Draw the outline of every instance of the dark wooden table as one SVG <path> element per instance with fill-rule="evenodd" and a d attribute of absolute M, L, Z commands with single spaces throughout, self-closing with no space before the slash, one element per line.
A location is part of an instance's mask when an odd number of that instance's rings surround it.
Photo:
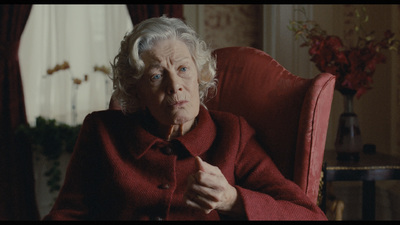
<path fill-rule="evenodd" d="M 384 180 L 400 180 L 400 159 L 393 156 L 379 153 L 370 154 L 360 153 L 360 159 L 358 162 L 350 161 L 338 161 L 336 158 L 337 156 L 335 151 L 331 150 L 326 150 L 324 157 L 324 175 L 323 177 L 324 183 L 334 181 L 363 181 L 362 191 L 363 189 L 362 198 L 362 220 L 375 220 L 375 181 Z"/>

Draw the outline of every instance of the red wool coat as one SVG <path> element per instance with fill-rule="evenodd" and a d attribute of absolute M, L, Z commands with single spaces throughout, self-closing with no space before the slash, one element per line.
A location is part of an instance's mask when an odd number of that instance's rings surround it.
<path fill-rule="evenodd" d="M 43 220 L 153 220 L 212 220 L 227 219 L 214 210 L 208 214 L 187 206 L 182 200 L 188 176 L 197 170 L 194 156 L 199 156 L 206 162 L 219 167 L 229 183 L 237 188 L 238 195 L 243 201 L 247 220 L 327 220 L 322 211 L 308 199 L 302 190 L 294 183 L 284 178 L 270 158 L 254 139 L 254 131 L 243 118 L 231 114 L 207 110 L 201 106 L 197 126 L 188 133 L 169 142 L 154 136 L 145 129 L 147 121 L 142 112 L 124 116 L 122 112 L 109 110 L 90 113 L 84 120 L 66 175 L 65 182 L 53 207 L 49 214 Z"/>

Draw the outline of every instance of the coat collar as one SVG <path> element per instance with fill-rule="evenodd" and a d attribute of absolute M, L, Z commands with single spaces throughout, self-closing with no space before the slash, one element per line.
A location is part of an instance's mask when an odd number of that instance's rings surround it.
<path fill-rule="evenodd" d="M 146 119 L 147 115 L 143 112 L 133 114 L 131 116 L 134 123 L 129 125 L 133 126 L 132 132 L 129 132 L 128 137 L 129 142 L 128 146 L 132 146 L 130 150 L 133 155 L 137 159 L 141 158 L 149 149 L 156 145 L 161 146 L 166 146 L 171 144 L 172 142 L 177 141 L 181 143 L 184 147 L 192 156 L 196 156 L 200 155 L 208 150 L 211 146 L 216 136 L 216 127 L 210 115 L 208 110 L 202 106 L 200 106 L 199 114 L 197 118 L 197 124 L 195 128 L 184 135 L 176 138 L 170 141 L 167 141 L 155 136 L 147 131 L 145 126 L 147 126 Z M 129 128 L 126 130 L 130 130 Z"/>

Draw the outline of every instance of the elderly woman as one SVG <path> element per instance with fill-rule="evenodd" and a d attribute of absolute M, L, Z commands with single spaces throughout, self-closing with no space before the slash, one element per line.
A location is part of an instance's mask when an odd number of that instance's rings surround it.
<path fill-rule="evenodd" d="M 85 119 L 69 165 L 65 181 L 53 209 L 44 219 L 65 220 L 73 219 L 90 220 L 217 220 L 221 219 L 276 220 L 326 220 L 325 215 L 315 204 L 311 202 L 297 185 L 283 177 L 270 158 L 255 140 L 254 131 L 243 118 L 228 113 L 208 111 L 203 104 L 209 92 L 216 88 L 215 69 L 216 62 L 206 44 L 198 38 L 195 32 L 179 19 L 161 17 L 148 19 L 136 26 L 122 41 L 120 51 L 113 62 L 114 84 L 114 98 L 118 100 L 121 110 L 107 110 L 90 113 Z"/>

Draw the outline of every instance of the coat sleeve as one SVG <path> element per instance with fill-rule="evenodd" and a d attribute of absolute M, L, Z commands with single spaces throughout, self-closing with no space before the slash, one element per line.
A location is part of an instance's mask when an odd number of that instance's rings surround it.
<path fill-rule="evenodd" d="M 92 186 L 88 186 L 93 182 L 91 172 L 94 168 L 94 164 L 92 164 L 90 160 L 94 158 L 91 152 L 94 148 L 92 145 L 96 142 L 93 139 L 93 132 L 91 132 L 92 127 L 91 118 L 91 113 L 85 119 L 83 123 L 73 152 L 68 166 L 65 179 L 56 201 L 50 212 L 42 220 L 77 220 L 88 219 L 88 208 L 86 203 Z"/>
<path fill-rule="evenodd" d="M 244 205 L 246 215 L 248 220 L 328 220 L 320 208 L 309 199 L 300 187 L 293 182 L 285 178 L 278 169 L 272 160 L 267 154 L 265 150 L 259 145 L 254 136 L 254 132 L 244 119 L 240 118 L 241 140 L 241 145 L 236 160 L 235 165 L 236 187 Z"/>

